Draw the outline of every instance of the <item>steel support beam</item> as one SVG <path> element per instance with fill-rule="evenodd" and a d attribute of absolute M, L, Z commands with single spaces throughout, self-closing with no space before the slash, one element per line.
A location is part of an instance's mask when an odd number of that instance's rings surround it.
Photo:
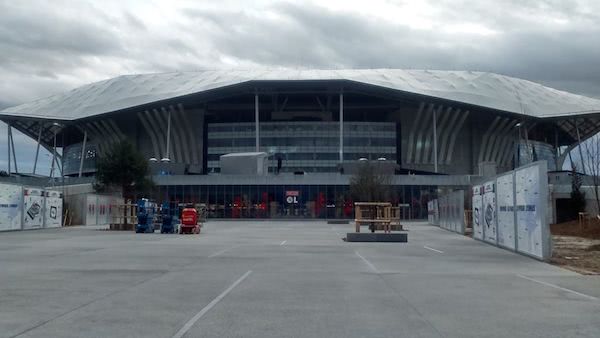
<path fill-rule="evenodd" d="M 554 129 L 554 139 L 555 157 L 555 170 L 562 170 L 562 168 L 559 168 L 559 159 L 560 153 L 559 155 L 558 136 L 558 131 L 556 127 Z"/>
<path fill-rule="evenodd" d="M 434 167 L 434 172 L 437 173 L 438 171 L 438 162 L 437 141 L 437 110 L 435 109 L 434 108 L 432 116 L 433 124 L 433 147 Z M 441 111 L 442 107 L 441 106 L 437 109 Z"/>
<path fill-rule="evenodd" d="M 343 143 L 344 135 L 343 131 L 344 113 L 344 97 L 342 92 L 340 92 L 339 97 L 339 150 L 339 161 L 342 162 L 344 161 L 343 155 L 344 141 Z"/>
<path fill-rule="evenodd" d="M 7 150 L 8 170 L 8 174 L 10 177 L 12 169 L 11 166 L 11 136 L 10 138 L 11 130 L 11 125 L 7 123 Z"/>
<path fill-rule="evenodd" d="M 168 114 L 167 124 L 166 151 L 166 157 L 169 161 L 170 159 L 170 138 L 171 120 L 171 112 L 169 109 Z"/>
<path fill-rule="evenodd" d="M 33 174 L 37 173 L 36 172 L 38 158 L 41 139 L 43 128 L 43 124 L 41 121 L 40 124 L 37 141 L 36 151 L 33 169 Z"/>
<path fill-rule="evenodd" d="M 85 151 L 87 139 L 87 132 L 88 131 L 84 130 L 84 135 L 81 153 L 80 163 L 79 168 L 78 177 L 82 177 L 82 173 L 83 165 L 85 157 L 86 151 Z"/>
<path fill-rule="evenodd" d="M 14 140 L 12 132 L 12 128 L 9 129 L 9 134 L 11 146 L 12 152 L 12 156 L 14 163 L 14 167 L 15 173 L 18 173 L 18 169 L 17 165 L 15 148 L 14 144 Z"/>
<path fill-rule="evenodd" d="M 50 177 L 52 178 L 54 177 L 54 173 L 56 158 L 56 136 L 57 134 L 56 129 L 56 125 L 54 129 L 53 144 L 53 154 L 51 166 Z"/>
<path fill-rule="evenodd" d="M 583 154 L 581 147 L 582 147 L 578 123 L 577 119 L 575 119 L 575 126 L 578 143 L 577 147 L 578 147 L 580 158 L 581 165 L 582 169 L 584 175 L 587 175 L 585 165 Z"/>
<path fill-rule="evenodd" d="M 260 147 L 260 143 L 259 124 L 259 98 L 258 94 L 255 94 L 255 151 L 259 153 Z M 287 98 L 286 101 L 287 103 Z"/>

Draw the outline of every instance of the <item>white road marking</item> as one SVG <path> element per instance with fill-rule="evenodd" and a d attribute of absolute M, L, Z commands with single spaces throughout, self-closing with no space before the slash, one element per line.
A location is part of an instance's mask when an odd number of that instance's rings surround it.
<path fill-rule="evenodd" d="M 281 246 L 282 246 L 288 241 L 286 240 L 285 240 L 281 242 L 280 245 Z"/>
<path fill-rule="evenodd" d="M 557 289 L 577 295 L 586 298 L 590 300 L 598 300 L 598 298 L 593 296 L 588 295 L 569 289 L 561 287 L 557 285 L 545 282 L 519 274 L 517 274 L 518 277 L 531 281 L 550 287 Z"/>
<path fill-rule="evenodd" d="M 207 305 L 189 320 L 172 338 L 180 338 L 184 336 L 199 319 L 200 319 L 238 285 L 252 273 L 251 269 L 242 276 Z"/>
<path fill-rule="evenodd" d="M 426 249 L 439 253 L 444 253 L 443 251 L 432 248 L 427 246 L 422 246 Z"/>
<path fill-rule="evenodd" d="M 355 251 L 355 254 L 364 261 L 367 266 L 376 273 L 379 273 L 378 269 L 369 261 L 364 257 L 357 251 Z"/>
<path fill-rule="evenodd" d="M 239 246 L 240 245 L 236 245 L 219 251 L 212 254 L 208 256 L 208 258 L 212 258 L 220 255 L 226 252 Z"/>

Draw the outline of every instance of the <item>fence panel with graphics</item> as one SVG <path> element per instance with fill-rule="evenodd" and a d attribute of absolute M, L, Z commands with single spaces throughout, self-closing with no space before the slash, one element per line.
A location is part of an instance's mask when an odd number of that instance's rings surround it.
<path fill-rule="evenodd" d="M 42 228 L 44 223 L 44 191 L 39 188 L 35 188 L 25 187 L 23 190 L 23 229 L 31 229 Z"/>
<path fill-rule="evenodd" d="M 482 185 L 473 187 L 473 237 L 486 242 L 542 260 L 548 260 L 551 256 L 551 239 L 547 215 L 548 197 L 547 162 L 539 161 L 500 175 Z"/>
<path fill-rule="evenodd" d="M 44 225 L 45 228 L 50 228 L 59 227 L 62 225 L 63 207 L 63 201 L 62 194 L 58 191 L 48 190 L 45 194 L 45 202 Z"/>
<path fill-rule="evenodd" d="M 21 230 L 22 228 L 23 195 L 23 190 L 22 186 L 9 184 L 0 183 L 0 231 L 17 230 Z"/>
<path fill-rule="evenodd" d="M 38 187 L 24 187 L 20 185 L 0 183 L 0 231 L 21 230 L 27 230 L 45 228 L 58 227 L 62 226 L 63 199 L 62 194 L 58 191 L 46 191 L 42 188 Z"/>

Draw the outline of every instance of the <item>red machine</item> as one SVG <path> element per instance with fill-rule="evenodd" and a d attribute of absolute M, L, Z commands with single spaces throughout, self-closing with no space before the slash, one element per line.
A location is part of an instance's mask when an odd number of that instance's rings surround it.
<path fill-rule="evenodd" d="M 190 206 L 186 206 L 182 211 L 181 215 L 181 219 L 180 234 L 188 233 L 189 234 L 191 233 L 196 234 L 200 233 L 200 227 L 198 224 L 198 217 L 197 210 Z"/>

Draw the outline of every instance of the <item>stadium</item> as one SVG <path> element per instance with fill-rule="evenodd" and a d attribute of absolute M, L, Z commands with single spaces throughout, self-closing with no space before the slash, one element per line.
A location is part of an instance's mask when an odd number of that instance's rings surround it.
<path fill-rule="evenodd" d="M 401 206 L 408 218 L 426 218 L 427 201 L 446 189 L 466 188 L 482 176 L 491 176 L 534 161 L 547 160 L 549 171 L 560 171 L 569 152 L 578 144 L 600 131 L 600 100 L 561 91 L 525 80 L 485 72 L 382 69 L 358 70 L 230 70 L 127 75 L 86 85 L 73 90 L 0 111 L 0 119 L 33 139 L 48 150 L 63 149 L 55 167 L 67 181 L 93 180 L 97 159 L 103 156 L 112 143 L 129 139 L 148 159 L 159 199 L 208 204 L 211 217 L 269 218 L 280 217 L 324 218 L 352 218 L 352 201 L 348 191 L 353 166 L 359 161 L 369 161 L 390 170 L 396 205 Z M 239 154 L 237 169 L 249 164 L 246 158 L 260 158 L 264 163 L 264 170 L 249 172 L 222 167 L 222 155 Z M 9 151 L 10 175 L 27 175 L 16 171 L 17 159 Z"/>

